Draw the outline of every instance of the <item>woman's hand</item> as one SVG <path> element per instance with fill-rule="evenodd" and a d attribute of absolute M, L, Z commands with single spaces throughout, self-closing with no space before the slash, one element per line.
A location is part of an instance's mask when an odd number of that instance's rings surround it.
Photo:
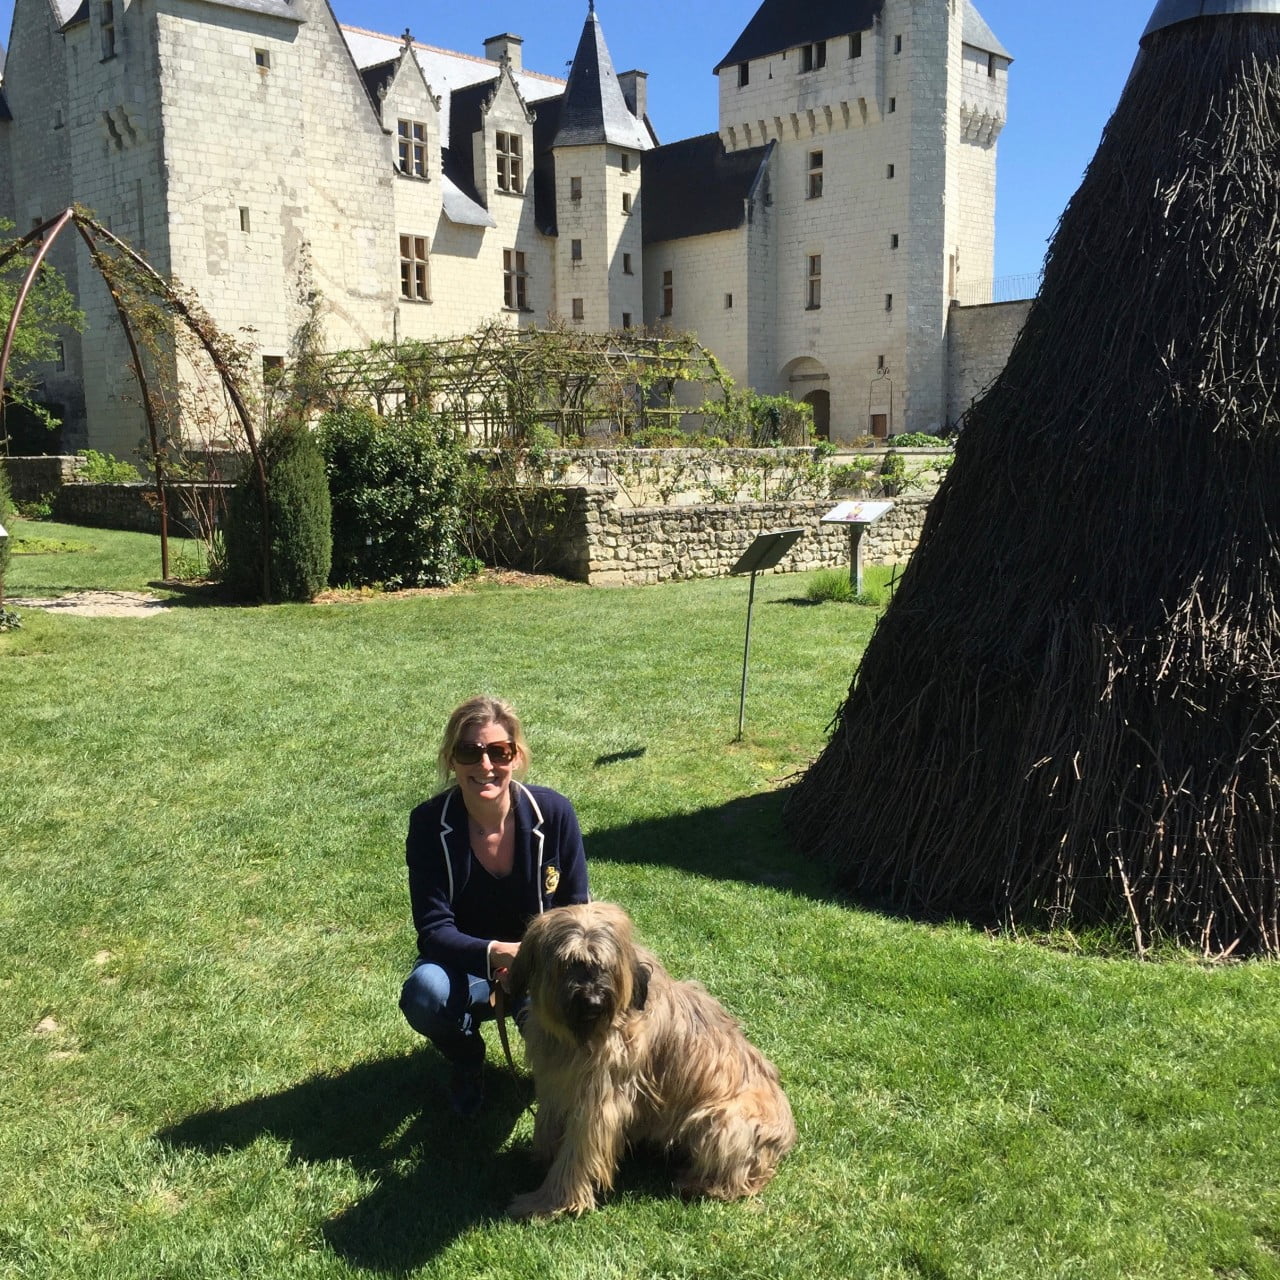
<path fill-rule="evenodd" d="M 518 953 L 520 944 L 516 942 L 495 941 L 492 945 L 489 952 L 491 971 L 495 980 L 499 982 L 504 990 L 509 990 L 509 967 L 515 959 Z"/>

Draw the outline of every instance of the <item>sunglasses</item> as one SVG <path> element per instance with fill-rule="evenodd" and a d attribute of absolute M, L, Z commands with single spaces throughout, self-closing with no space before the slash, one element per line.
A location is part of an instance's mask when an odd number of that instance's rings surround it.
<path fill-rule="evenodd" d="M 507 765 L 515 759 L 519 749 L 509 741 L 484 744 L 459 742 L 453 750 L 452 757 L 455 763 L 470 766 L 478 763 L 486 754 L 491 763 L 499 765 Z"/>

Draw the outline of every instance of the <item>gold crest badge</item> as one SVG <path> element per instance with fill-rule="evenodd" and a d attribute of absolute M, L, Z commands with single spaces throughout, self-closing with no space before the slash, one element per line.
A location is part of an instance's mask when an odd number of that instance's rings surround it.
<path fill-rule="evenodd" d="M 544 889 L 547 894 L 553 894 L 558 887 L 560 880 L 560 872 L 557 866 L 549 865 L 544 868 Z"/>

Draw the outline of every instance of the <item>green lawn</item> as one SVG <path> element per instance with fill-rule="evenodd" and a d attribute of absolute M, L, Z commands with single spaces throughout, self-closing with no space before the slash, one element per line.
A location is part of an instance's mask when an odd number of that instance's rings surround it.
<path fill-rule="evenodd" d="M 0 1276 L 66 1278 L 429 1276 L 603 1280 L 691 1277 L 1280 1277 L 1280 969 L 1269 965 L 1142 964 L 882 917 L 842 902 L 786 841 L 779 789 L 819 749 L 877 615 L 870 608 L 806 602 L 804 577 L 766 576 L 757 585 L 745 741 L 735 744 L 747 583 L 737 578 L 641 589 L 475 587 L 455 593 L 352 604 L 235 609 L 185 603 L 144 619 L 54 617 L 23 608 L 22 629 L 0 637 Z M 536 779 L 568 792 L 582 816 L 595 895 L 623 903 L 674 974 L 702 979 L 779 1065 L 800 1126 L 800 1144 L 757 1204 L 682 1204 L 655 1159 L 631 1161 L 608 1204 L 591 1217 L 532 1228 L 504 1223 L 501 1208 L 540 1177 L 528 1158 L 528 1083 L 493 1067 L 486 1113 L 467 1125 L 443 1109 L 438 1064 L 402 1023 L 394 1001 L 412 954 L 401 850 L 407 810 L 431 789 L 438 728 L 457 699 L 481 689 L 512 697 L 527 718 Z M 7 595 L 53 594 L 72 585 L 143 589 L 160 567 L 154 538 L 17 522 L 17 535 L 79 540 L 95 547 L 14 558 Z"/>

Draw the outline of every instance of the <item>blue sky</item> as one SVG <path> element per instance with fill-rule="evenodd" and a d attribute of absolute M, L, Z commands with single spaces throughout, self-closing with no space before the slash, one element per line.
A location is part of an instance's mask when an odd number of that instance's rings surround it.
<path fill-rule="evenodd" d="M 1010 79 L 1009 122 L 999 142 L 996 275 L 1007 276 L 1035 272 L 1064 205 L 1076 189 L 1123 86 L 1155 0 L 1077 0 L 1068 7 L 1053 0 L 977 0 L 980 11 L 1015 59 Z M 597 8 L 616 68 L 648 71 L 650 115 L 663 142 L 715 130 L 717 121 L 716 81 L 711 71 L 753 14 L 758 0 L 598 0 Z M 408 26 L 417 40 L 480 55 L 485 37 L 508 31 L 525 37 L 524 64 L 535 70 L 562 75 L 576 45 L 587 10 L 587 0 L 473 0 L 471 4 L 415 5 L 399 0 L 331 0 L 340 22 L 398 35 Z M 14 0 L 0 0 L 0 29 L 7 38 Z"/>

